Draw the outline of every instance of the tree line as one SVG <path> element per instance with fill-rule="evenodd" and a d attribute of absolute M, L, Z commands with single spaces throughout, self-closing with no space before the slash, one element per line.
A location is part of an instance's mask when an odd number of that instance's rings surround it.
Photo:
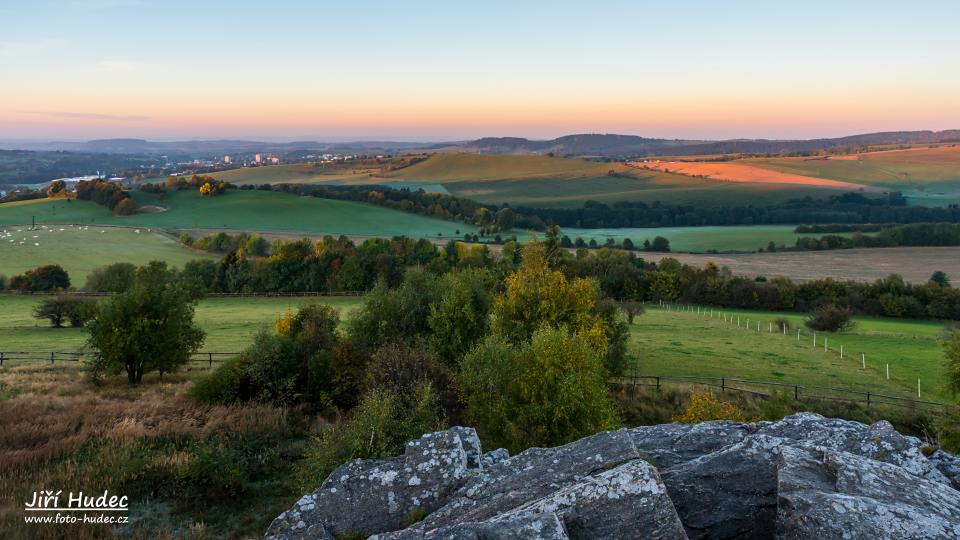
<path fill-rule="evenodd" d="M 909 205 L 901 193 L 893 192 L 881 197 L 869 197 L 859 193 L 849 193 L 823 198 L 806 197 L 764 206 L 738 205 L 697 206 L 623 201 L 611 204 L 588 200 L 581 208 L 543 208 L 503 205 L 485 205 L 472 200 L 441 193 L 427 193 L 422 190 L 396 189 L 383 186 L 323 186 L 291 184 L 265 185 L 258 186 L 241 186 L 241 189 L 273 190 L 315 197 L 362 202 L 426 216 L 471 223 L 481 228 L 482 233 L 504 231 L 512 227 L 542 231 L 551 225 L 581 228 L 651 228 L 655 227 L 819 223 L 841 224 L 848 223 L 960 223 L 960 205 L 929 207 Z"/>
<path fill-rule="evenodd" d="M 820 238 L 806 237 L 798 238 L 796 242 L 796 248 L 802 250 L 819 250 L 911 246 L 960 246 L 960 224 L 948 223 L 920 223 L 903 225 L 888 225 L 878 228 L 876 234 L 863 234 L 862 230 L 857 230 L 849 237 L 834 234 L 821 236 Z"/>

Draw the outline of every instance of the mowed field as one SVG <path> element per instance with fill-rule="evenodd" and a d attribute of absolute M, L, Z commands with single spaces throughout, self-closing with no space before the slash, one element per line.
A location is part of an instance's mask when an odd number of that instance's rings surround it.
<path fill-rule="evenodd" d="M 165 206 L 167 211 L 129 216 L 114 216 L 105 208 L 88 201 L 40 200 L 0 205 L 0 226 L 29 224 L 34 217 L 38 223 L 106 224 L 133 227 L 152 227 L 169 229 L 214 228 L 255 231 L 300 232 L 307 234 L 331 234 L 392 236 L 403 235 L 418 238 L 458 237 L 473 228 L 465 224 L 430 218 L 360 203 L 297 196 L 276 192 L 231 190 L 219 197 L 203 198 L 194 189 L 169 193 L 164 200 L 159 200 L 153 195 L 138 191 L 133 193 L 140 203 Z"/>
<path fill-rule="evenodd" d="M 813 347 L 809 331 L 804 328 L 801 340 L 797 341 L 795 329 L 788 336 L 768 332 L 768 325 L 777 317 L 787 317 L 795 328 L 802 326 L 803 315 L 765 312 L 725 310 L 721 312 L 741 316 L 742 327 L 738 328 L 735 322 L 723 322 L 718 309 L 713 317 L 652 307 L 631 326 L 629 354 L 639 360 L 639 373 L 655 375 L 688 375 L 730 377 L 881 391 L 904 397 L 916 396 L 916 378 L 922 379 L 922 397 L 944 399 L 942 364 L 943 354 L 937 340 L 944 327 L 938 322 L 859 318 L 854 330 L 829 336 L 829 351 L 823 351 L 822 336 L 818 337 L 818 347 Z M 286 311 L 312 301 L 335 306 L 344 321 L 361 302 L 359 298 L 244 298 L 240 299 L 206 299 L 198 303 L 196 321 L 208 333 L 202 351 L 235 352 L 247 346 L 261 329 L 272 330 L 277 317 Z M 0 312 L 0 351 L 76 351 L 84 345 L 85 333 L 78 329 L 52 329 L 30 315 L 39 297 L 0 297 L 4 307 Z M 867 368 L 863 369 L 860 362 L 860 353 L 866 354 Z M 885 366 L 891 364 L 891 380 L 885 379 Z M 838 348 L 843 343 L 846 358 L 840 360 Z M 757 320 L 761 322 L 761 333 L 756 331 Z M 746 329 L 746 319 L 751 320 L 751 330 Z"/>
<path fill-rule="evenodd" d="M 836 190 L 821 187 L 786 184 L 757 184 L 743 185 L 731 182 L 720 182 L 678 174 L 640 169 L 623 164 L 544 156 L 441 153 L 408 167 L 387 172 L 363 166 L 320 166 L 312 163 L 245 168 L 213 173 L 213 176 L 239 184 L 286 183 L 318 183 L 363 185 L 378 184 L 399 188 L 422 189 L 429 192 L 444 192 L 489 204 L 508 204 L 541 207 L 578 207 L 588 200 L 612 203 L 619 201 L 641 201 L 649 203 L 713 205 L 739 203 L 747 199 L 756 204 L 774 203 L 809 195 L 835 194 Z"/>
<path fill-rule="evenodd" d="M 142 265 L 154 260 L 166 261 L 170 266 L 179 267 L 191 259 L 214 256 L 200 251 L 189 249 L 168 236 L 146 228 L 141 229 L 112 227 L 62 225 L 58 226 L 42 226 L 33 231 L 25 226 L 0 226 L 0 274 L 9 277 L 38 266 L 49 264 L 59 264 L 67 271 L 74 286 L 82 287 L 87 275 L 95 268 L 118 262 L 126 262 Z"/>
<path fill-rule="evenodd" d="M 650 203 L 710 205 L 731 204 L 749 200 L 755 204 L 781 201 L 828 191 L 820 187 L 769 184 L 741 185 L 717 182 L 683 175 L 640 169 L 620 163 L 608 163 L 543 156 L 458 154 L 437 154 L 415 165 L 389 173 L 389 177 L 408 181 L 435 182 L 443 185 L 451 194 L 490 204 L 508 203 L 515 206 L 552 207 L 578 207 L 588 200 L 610 203 L 621 201 L 640 201 Z"/>
<path fill-rule="evenodd" d="M 669 172 L 689 176 L 700 177 L 713 182 L 727 182 L 751 184 L 784 184 L 831 188 L 847 190 L 880 191 L 880 189 L 862 184 L 825 178 L 821 178 L 766 168 L 739 161 L 714 162 L 710 161 L 666 161 L 655 160 L 640 164 L 641 168 L 663 172 Z"/>
<path fill-rule="evenodd" d="M 886 150 L 852 155 L 797 158 L 768 158 L 743 160 L 742 163 L 791 174 L 876 186 L 881 188 L 901 190 L 915 202 L 926 204 L 950 204 L 960 202 L 960 145 L 944 145 L 931 148 L 925 147 L 900 150 Z"/>
<path fill-rule="evenodd" d="M 801 281 L 830 277 L 839 280 L 870 282 L 894 273 L 902 275 L 906 281 L 914 283 L 925 283 L 935 270 L 944 271 L 955 280 L 960 278 L 960 247 L 898 247 L 821 251 L 729 254 L 720 255 L 671 253 L 664 254 L 642 253 L 642 257 L 655 262 L 667 257 L 674 258 L 684 263 L 701 267 L 710 262 L 722 267 L 728 267 L 735 275 L 773 277 L 782 276 Z"/>

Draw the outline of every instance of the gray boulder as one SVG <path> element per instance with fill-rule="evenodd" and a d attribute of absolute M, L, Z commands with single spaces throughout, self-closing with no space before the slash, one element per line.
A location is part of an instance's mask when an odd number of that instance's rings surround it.
<path fill-rule="evenodd" d="M 782 447 L 778 462 L 778 514 L 777 534 L 783 538 L 810 539 L 835 538 L 854 539 L 960 539 L 960 493 L 944 484 L 918 477 L 906 469 L 871 459 L 826 449 L 813 450 L 806 448 Z"/>
<path fill-rule="evenodd" d="M 472 428 L 455 427 L 445 431 L 427 434 L 406 444 L 405 455 L 381 460 L 353 460 L 336 469 L 315 492 L 304 496 L 291 508 L 276 518 L 267 531 L 266 538 L 280 540 L 331 538 L 349 533 L 373 534 L 401 529 L 412 514 L 432 511 L 441 506 L 472 471 L 480 467 L 481 456 L 479 439 Z"/>
<path fill-rule="evenodd" d="M 898 434 L 887 421 L 869 425 L 803 413 L 778 421 L 740 424 L 728 421 L 650 426 L 601 433 L 555 448 L 533 448 L 511 457 L 502 448 L 484 454 L 474 430 L 460 427 L 429 434 L 407 444 L 403 455 L 379 460 L 354 460 L 338 468 L 318 488 L 275 519 L 267 533 L 268 539 L 333 539 L 348 533 L 372 535 L 379 540 L 463 539 L 478 540 L 516 538 L 542 539 L 697 538 L 960 538 L 960 495 L 954 484 L 960 477 L 960 459 L 943 451 L 926 452 L 920 440 Z"/>

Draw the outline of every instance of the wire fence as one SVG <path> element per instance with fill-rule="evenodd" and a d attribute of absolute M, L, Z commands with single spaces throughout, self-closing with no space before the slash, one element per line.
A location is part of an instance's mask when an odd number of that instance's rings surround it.
<path fill-rule="evenodd" d="M 616 382 L 636 388 L 645 387 L 661 389 L 670 384 L 689 386 L 693 385 L 718 389 L 722 392 L 741 392 L 763 397 L 770 397 L 778 392 L 793 397 L 795 401 L 808 400 L 838 401 L 861 404 L 868 407 L 887 405 L 941 414 L 956 410 L 958 405 L 941 402 L 892 396 L 887 393 L 868 390 L 862 390 L 777 381 L 760 381 L 731 377 L 686 376 L 672 375 L 645 375 L 635 374 L 620 378 Z"/>
<path fill-rule="evenodd" d="M 232 293 L 205 293 L 204 298 L 254 298 L 261 297 L 265 298 L 280 297 L 361 297 L 368 291 L 327 291 L 321 292 L 305 291 L 303 292 L 274 292 L 244 293 L 240 292 Z M 50 296 L 58 293 L 44 291 L 29 291 L 5 290 L 0 292 L 0 296 Z M 90 297 L 104 297 L 113 296 L 113 292 L 68 291 L 63 294 Z"/>
<path fill-rule="evenodd" d="M 856 362 L 862 370 L 875 369 L 887 380 L 912 385 L 912 378 L 905 380 L 902 372 L 897 372 L 898 366 L 894 365 L 892 374 L 890 360 L 868 359 L 866 353 L 845 348 L 842 338 L 828 333 L 806 330 L 799 325 L 795 329 L 771 320 L 762 321 L 756 314 L 739 312 L 734 308 L 719 308 L 687 304 L 678 304 L 661 302 L 644 302 L 645 306 L 664 310 L 690 314 L 705 319 L 723 323 L 733 328 L 758 334 L 779 335 L 784 338 L 805 344 L 815 350 L 821 350 L 825 353 L 835 355 L 841 360 Z M 922 396 L 922 378 L 918 376 L 916 380 L 916 394 L 918 401 Z M 794 314 L 786 313 L 781 316 L 785 319 Z M 778 318 L 782 317 L 775 314 L 768 314 Z"/>

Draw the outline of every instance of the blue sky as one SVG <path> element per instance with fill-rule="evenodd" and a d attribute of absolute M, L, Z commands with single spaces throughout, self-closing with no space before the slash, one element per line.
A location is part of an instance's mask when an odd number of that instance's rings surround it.
<path fill-rule="evenodd" d="M 505 134 L 542 137 L 574 132 L 615 132 L 675 137 L 809 137 L 879 130 L 960 128 L 960 32 L 960 3 L 943 1 L 897 2 L 610 2 L 360 2 L 340 3 L 293 1 L 256 2 L 127 0 L 9 0 L 0 7 L 0 138 L 134 136 L 161 138 L 192 136 L 355 137 L 442 138 Z"/>

